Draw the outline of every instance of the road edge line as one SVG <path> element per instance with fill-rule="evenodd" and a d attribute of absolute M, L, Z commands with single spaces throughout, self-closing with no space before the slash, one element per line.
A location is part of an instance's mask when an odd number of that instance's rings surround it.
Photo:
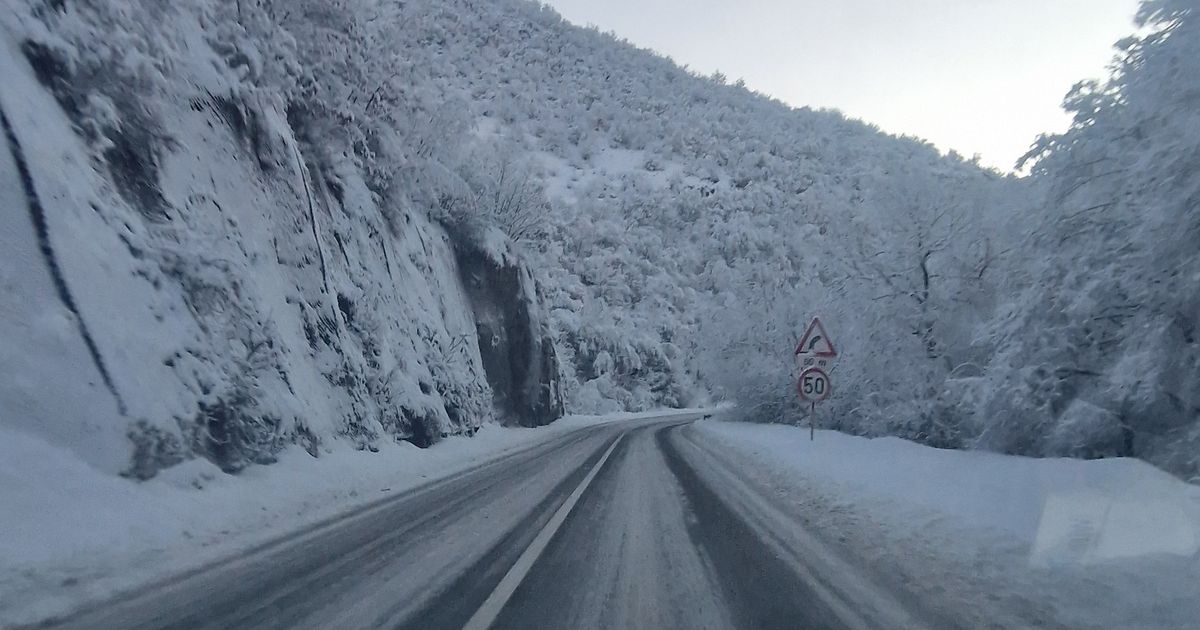
<path fill-rule="evenodd" d="M 119 590 L 105 597 L 84 602 L 68 610 L 12 626 L 11 630 L 40 630 L 75 623 L 108 608 L 130 605 L 141 599 L 177 588 L 208 573 L 226 569 L 268 556 L 290 546 L 299 545 L 306 540 L 420 495 L 459 481 L 486 468 L 499 465 L 547 446 L 559 447 L 590 432 L 598 432 L 604 428 L 604 423 L 571 429 L 538 442 L 518 444 L 508 449 L 484 456 L 478 461 L 458 470 L 453 470 L 444 476 L 426 480 L 392 495 L 369 500 L 294 529 L 279 532 L 272 536 L 241 548 L 234 547 L 219 555 L 186 568 L 173 574 L 147 578 L 128 588 Z M 0 625 L 0 630 L 10 630 L 8 626 Z"/>
<path fill-rule="evenodd" d="M 625 433 L 621 433 L 572 493 L 568 497 L 504 576 L 493 591 L 463 627 L 463 630 L 487 630 L 493 623 L 568 516 L 621 441 L 625 437 Z"/>

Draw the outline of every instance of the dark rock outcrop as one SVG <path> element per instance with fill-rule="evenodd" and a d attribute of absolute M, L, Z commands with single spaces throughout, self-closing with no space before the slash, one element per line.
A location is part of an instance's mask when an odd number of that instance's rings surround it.
<path fill-rule="evenodd" d="M 546 425 L 564 415 L 564 404 L 559 381 L 559 362 L 548 327 L 541 315 L 534 279 L 525 265 L 508 252 L 498 253 L 485 251 L 473 238 L 455 238 L 454 248 L 463 286 L 466 290 L 475 316 L 479 347 L 487 379 L 493 391 L 496 407 L 506 424 L 529 427 Z"/>

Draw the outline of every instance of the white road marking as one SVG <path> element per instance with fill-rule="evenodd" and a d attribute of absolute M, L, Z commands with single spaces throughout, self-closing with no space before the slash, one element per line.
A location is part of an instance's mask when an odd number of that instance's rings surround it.
<path fill-rule="evenodd" d="M 612 444 L 579 485 L 555 513 L 549 521 L 498 584 L 496 588 L 464 626 L 463 630 L 486 630 L 490 627 L 550 541 L 624 436 L 623 432 Z"/>

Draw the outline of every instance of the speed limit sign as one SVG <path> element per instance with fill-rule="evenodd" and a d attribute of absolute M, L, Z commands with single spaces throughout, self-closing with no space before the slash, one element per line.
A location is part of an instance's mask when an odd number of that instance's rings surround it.
<path fill-rule="evenodd" d="M 815 403 L 826 400 L 831 394 L 831 386 L 828 374 L 821 367 L 809 367 L 801 372 L 797 386 L 800 396 L 803 400 Z"/>

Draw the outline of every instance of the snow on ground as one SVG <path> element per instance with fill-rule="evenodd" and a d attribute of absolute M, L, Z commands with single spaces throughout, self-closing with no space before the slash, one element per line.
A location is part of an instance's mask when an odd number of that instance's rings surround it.
<path fill-rule="evenodd" d="M 68 451 L 21 431 L 0 427 L 0 569 L 0 626 L 29 622 L 68 610 L 84 601 L 90 601 L 218 559 L 378 499 L 584 427 L 600 423 L 675 412 L 602 416 L 572 416 L 536 430 L 485 425 L 474 438 L 452 437 L 423 451 L 405 442 L 388 446 L 374 454 L 357 451 L 340 441 L 331 441 L 329 450 L 315 459 L 298 447 L 285 451 L 276 465 L 251 467 L 236 476 L 226 475 L 202 458 L 171 468 L 150 481 L 137 482 L 99 472 Z"/>
<path fill-rule="evenodd" d="M 1193 628 L 1200 617 L 1200 490 L 1138 460 L 1114 459 L 1092 461 L 1023 458 L 980 452 L 937 450 L 895 438 L 867 439 L 819 430 L 813 442 L 804 428 L 713 421 L 695 425 L 705 441 L 722 450 L 744 475 L 783 497 L 819 537 L 928 607 L 941 612 L 972 609 L 979 623 L 1011 628 L 1001 620 L 1045 621 L 1048 627 L 1093 628 Z"/>

